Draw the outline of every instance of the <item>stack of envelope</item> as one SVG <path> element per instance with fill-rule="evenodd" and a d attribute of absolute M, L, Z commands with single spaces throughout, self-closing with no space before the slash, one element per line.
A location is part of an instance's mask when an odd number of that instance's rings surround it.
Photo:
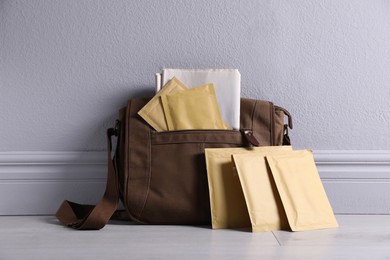
<path fill-rule="evenodd" d="M 161 73 L 156 73 L 156 91 L 157 93 L 164 88 L 163 86 L 170 80 L 175 77 L 185 84 L 187 87 L 192 88 L 207 84 L 212 83 L 214 87 L 222 118 L 232 129 L 239 130 L 240 124 L 240 104 L 241 82 L 241 73 L 236 69 L 163 69 Z"/>
<path fill-rule="evenodd" d="M 241 77 L 239 71 L 235 69 L 207 69 L 202 70 L 196 69 L 165 69 L 160 73 L 156 73 L 156 94 L 145 107 L 140 110 L 138 114 L 158 132 L 165 131 L 169 131 L 195 129 L 229 129 L 239 130 L 240 124 L 240 84 Z"/>
<path fill-rule="evenodd" d="M 210 148 L 205 150 L 210 196 L 212 227 L 216 229 L 223 228 L 251 228 L 253 232 L 280 230 L 298 231 L 339 227 L 316 168 L 312 152 L 308 150 L 293 151 L 291 146 L 275 146 L 273 147 L 258 147 L 249 149 L 243 148 Z"/>

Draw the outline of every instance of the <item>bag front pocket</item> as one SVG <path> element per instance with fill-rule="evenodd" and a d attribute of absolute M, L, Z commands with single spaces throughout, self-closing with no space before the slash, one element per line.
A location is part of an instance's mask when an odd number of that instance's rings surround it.
<path fill-rule="evenodd" d="M 149 189 L 145 204 L 141 216 L 142 220 L 147 223 L 166 224 L 210 224 L 210 209 L 207 176 L 204 153 L 204 149 L 212 147 L 216 148 L 233 147 L 237 147 L 242 146 L 244 140 L 241 132 L 232 130 L 180 130 L 182 131 L 159 132 L 151 131 L 150 162 L 150 173 Z"/>

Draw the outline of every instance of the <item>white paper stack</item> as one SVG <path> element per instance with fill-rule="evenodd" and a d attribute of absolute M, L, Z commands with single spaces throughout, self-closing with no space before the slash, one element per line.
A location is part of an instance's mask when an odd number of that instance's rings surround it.
<path fill-rule="evenodd" d="M 185 84 L 187 87 L 192 88 L 210 83 L 214 84 L 217 100 L 220 108 L 221 114 L 226 123 L 230 125 L 233 129 L 238 130 L 240 127 L 240 102 L 241 80 L 241 75 L 237 69 L 165 69 L 160 73 L 156 73 L 156 93 L 171 79 L 175 77 Z"/>

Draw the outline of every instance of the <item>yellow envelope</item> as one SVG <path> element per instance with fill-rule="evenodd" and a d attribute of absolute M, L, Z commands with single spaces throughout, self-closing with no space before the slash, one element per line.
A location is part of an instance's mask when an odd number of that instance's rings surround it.
<path fill-rule="evenodd" d="M 294 151 L 284 154 L 276 155 L 278 154 L 267 155 L 266 158 L 270 168 L 283 204 L 291 230 L 296 231 L 339 227 L 337 222 L 318 173 L 311 150 L 304 150 L 302 151 Z"/>
<path fill-rule="evenodd" d="M 266 153 L 256 152 L 257 153 L 237 154 L 232 155 L 237 170 L 244 195 L 250 218 L 253 232 L 257 232 L 279 230 L 290 230 L 285 212 L 271 173 L 265 159 L 265 155 L 278 154 L 283 154 L 283 151 L 267 151 Z"/>
<path fill-rule="evenodd" d="M 287 151 L 292 150 L 291 146 L 266 146 L 262 147 L 242 148 L 209 148 L 205 149 L 206 164 L 207 170 L 209 190 L 211 211 L 212 229 L 227 228 L 246 228 L 251 227 L 251 223 L 246 205 L 245 200 L 238 175 L 234 172 L 234 165 L 231 158 L 232 154 L 255 153 L 263 153 L 271 151 Z"/>
<path fill-rule="evenodd" d="M 165 95 L 161 96 L 163 107 L 169 130 L 201 129 L 231 129 L 224 122 L 221 116 L 214 89 L 213 84 L 208 84 L 203 86 L 202 86 L 186 90 L 186 91 L 174 94 Z"/>
<path fill-rule="evenodd" d="M 138 113 L 143 119 L 147 122 L 157 131 L 168 131 L 168 127 L 165 116 L 163 107 L 161 101 L 160 96 L 165 95 L 171 93 L 176 93 L 184 91 L 188 89 L 184 84 L 174 77 L 163 87 L 163 89 L 156 94 Z"/>

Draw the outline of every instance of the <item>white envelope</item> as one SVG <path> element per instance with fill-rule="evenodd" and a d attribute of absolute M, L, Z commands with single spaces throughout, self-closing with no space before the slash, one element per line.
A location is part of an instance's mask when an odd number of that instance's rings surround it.
<path fill-rule="evenodd" d="M 171 78 L 176 77 L 187 86 L 191 88 L 206 84 L 213 83 L 215 90 L 222 117 L 226 123 L 236 130 L 240 129 L 240 102 L 241 80 L 240 72 L 236 69 L 163 69 L 161 76 L 161 82 L 159 82 L 160 75 L 156 74 L 156 91 L 158 92 Z"/>

